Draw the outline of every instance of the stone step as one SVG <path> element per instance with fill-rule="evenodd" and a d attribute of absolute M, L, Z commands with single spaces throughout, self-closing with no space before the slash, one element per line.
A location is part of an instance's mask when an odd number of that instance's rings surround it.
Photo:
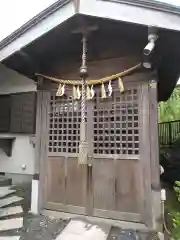
<path fill-rule="evenodd" d="M 5 237 L 0 237 L 0 240 L 19 240 L 20 238 L 20 236 L 3 236 Z"/>
<path fill-rule="evenodd" d="M 110 225 L 101 224 L 96 225 L 96 224 L 89 223 L 85 221 L 77 220 L 71 220 L 61 233 L 59 235 L 56 239 L 57 240 L 93 240 L 107 240 L 110 230 Z"/>
<path fill-rule="evenodd" d="M 0 189 L 0 199 L 5 198 L 5 197 L 14 193 L 18 191 L 11 189 L 11 186 L 1 186 Z"/>
<path fill-rule="evenodd" d="M 16 196 L 12 196 L 2 199 L 0 199 L 0 208 L 13 204 L 19 202 L 23 200 L 24 198 Z"/>
<path fill-rule="evenodd" d="M 21 206 L 12 206 L 14 207 L 10 207 L 2 208 L 0 210 L 0 219 L 3 218 L 11 216 L 18 215 L 23 213 L 23 210 Z"/>
<path fill-rule="evenodd" d="M 12 219 L 0 220 L 0 235 L 1 233 L 1 232 L 8 231 L 16 229 L 21 229 L 23 226 L 23 218 L 14 218 Z"/>
<path fill-rule="evenodd" d="M 0 176 L 0 187 L 4 186 L 8 186 L 12 185 L 12 179 L 10 178 L 5 177 L 7 176 Z"/>

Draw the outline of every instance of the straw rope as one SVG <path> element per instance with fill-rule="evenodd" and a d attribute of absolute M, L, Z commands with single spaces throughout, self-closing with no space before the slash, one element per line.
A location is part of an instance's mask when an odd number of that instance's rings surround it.
<path fill-rule="evenodd" d="M 113 80 L 117 79 L 117 78 L 125 76 L 140 68 L 141 67 L 141 63 L 138 64 L 128 69 L 124 70 L 124 71 L 113 75 L 98 79 L 90 80 L 86 80 L 86 85 L 95 85 L 105 83 L 110 81 Z M 74 80 L 60 79 L 44 75 L 37 73 L 34 75 L 39 76 L 40 76 L 48 80 L 50 80 L 59 83 L 69 85 L 81 85 L 81 80 Z"/>

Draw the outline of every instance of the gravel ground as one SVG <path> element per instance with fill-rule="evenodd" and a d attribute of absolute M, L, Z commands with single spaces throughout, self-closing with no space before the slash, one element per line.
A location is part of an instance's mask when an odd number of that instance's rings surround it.
<path fill-rule="evenodd" d="M 41 215 L 33 215 L 29 213 L 30 206 L 31 192 L 31 185 L 29 184 L 22 184 L 24 185 L 19 185 L 14 187 L 17 191 L 16 195 L 24 198 L 24 199 L 21 203 L 24 212 L 23 215 L 24 222 L 23 223 L 23 227 L 20 231 L 14 230 L 2 233 L 1 232 L 1 236 L 13 236 L 18 235 L 16 236 L 21 236 L 20 240 L 54 240 L 65 227 L 68 223 L 68 221 L 66 221 L 59 219 L 52 218 Z M 108 239 L 109 240 L 121 240 L 119 239 L 126 240 L 130 239 L 133 240 L 150 240 L 155 239 L 157 238 L 152 238 L 152 234 L 142 233 L 136 233 L 135 231 L 131 231 L 123 233 L 124 235 L 123 237 L 122 234 L 122 229 L 113 227 L 110 232 Z M 13 206 L 16 205 L 20 205 L 18 204 L 14 204 Z M 129 233 L 131 234 L 129 237 Z"/>
<path fill-rule="evenodd" d="M 64 228 L 67 224 L 67 222 L 66 221 L 54 219 L 43 216 L 34 216 L 30 214 L 29 214 L 25 216 L 24 221 L 24 226 L 22 230 L 21 231 L 21 236 L 20 240 L 54 240 Z"/>
<path fill-rule="evenodd" d="M 48 217 L 41 215 L 33 215 L 28 213 L 30 208 L 31 194 L 31 184 L 23 184 L 25 185 L 20 185 L 15 187 L 16 190 L 17 188 L 17 195 L 24 198 L 22 205 L 24 213 L 24 222 L 23 227 L 19 232 L 21 236 L 20 240 L 51 240 L 55 239 L 58 234 L 62 231 L 67 224 L 67 221 L 59 220 Z"/>
<path fill-rule="evenodd" d="M 64 228 L 67 224 L 67 221 L 64 221 L 59 219 L 55 219 L 41 215 L 33 215 L 29 213 L 30 208 L 31 190 L 31 184 L 24 184 L 16 186 L 15 185 L 12 189 L 18 190 L 17 191 L 14 195 L 25 198 L 24 199 L 24 200 L 18 203 L 10 205 L 12 206 L 21 205 L 23 209 L 24 214 L 20 216 L 23 217 L 23 228 L 19 230 L 13 230 L 9 231 L 1 232 L 1 236 L 21 236 L 20 240 L 54 240 Z M 19 217 L 18 214 L 17 217 Z"/>
<path fill-rule="evenodd" d="M 109 236 L 107 240 L 122 240 L 120 239 L 125 240 L 152 240 L 157 238 L 153 238 L 152 234 L 146 232 L 142 233 L 144 232 L 137 232 L 133 230 L 124 230 L 116 227 L 112 227 L 111 231 L 110 232 Z"/>

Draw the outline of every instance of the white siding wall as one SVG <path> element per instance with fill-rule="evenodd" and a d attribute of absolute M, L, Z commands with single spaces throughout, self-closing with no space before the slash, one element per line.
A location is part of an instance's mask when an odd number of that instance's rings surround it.
<path fill-rule="evenodd" d="M 7 157 L 7 156 L 0 148 L 0 172 L 12 173 L 21 174 L 33 174 L 34 172 L 34 149 L 32 144 L 31 143 L 31 136 L 26 135 L 22 134 L 20 135 L 13 134 L 16 138 L 16 139 L 13 144 L 12 152 L 12 156 L 11 157 Z M 0 95 L 21 92 L 36 91 L 36 86 L 33 80 L 21 75 L 14 71 L 8 68 L 1 64 L 0 65 Z M 26 168 L 26 169 L 21 168 L 25 164 Z M 10 135 L 12 136 L 12 134 L 2 134 L 5 135 Z M 0 135 L 2 135 L 1 132 Z"/>

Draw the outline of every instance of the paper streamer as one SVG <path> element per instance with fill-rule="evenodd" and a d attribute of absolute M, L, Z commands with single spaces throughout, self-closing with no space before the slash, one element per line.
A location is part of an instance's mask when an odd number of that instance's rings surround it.
<path fill-rule="evenodd" d="M 124 92 L 124 85 L 122 80 L 119 76 L 118 80 L 119 88 L 121 93 Z"/>
<path fill-rule="evenodd" d="M 101 98 L 104 98 L 102 99 L 106 98 L 106 92 L 104 84 L 102 82 L 101 87 Z"/>

